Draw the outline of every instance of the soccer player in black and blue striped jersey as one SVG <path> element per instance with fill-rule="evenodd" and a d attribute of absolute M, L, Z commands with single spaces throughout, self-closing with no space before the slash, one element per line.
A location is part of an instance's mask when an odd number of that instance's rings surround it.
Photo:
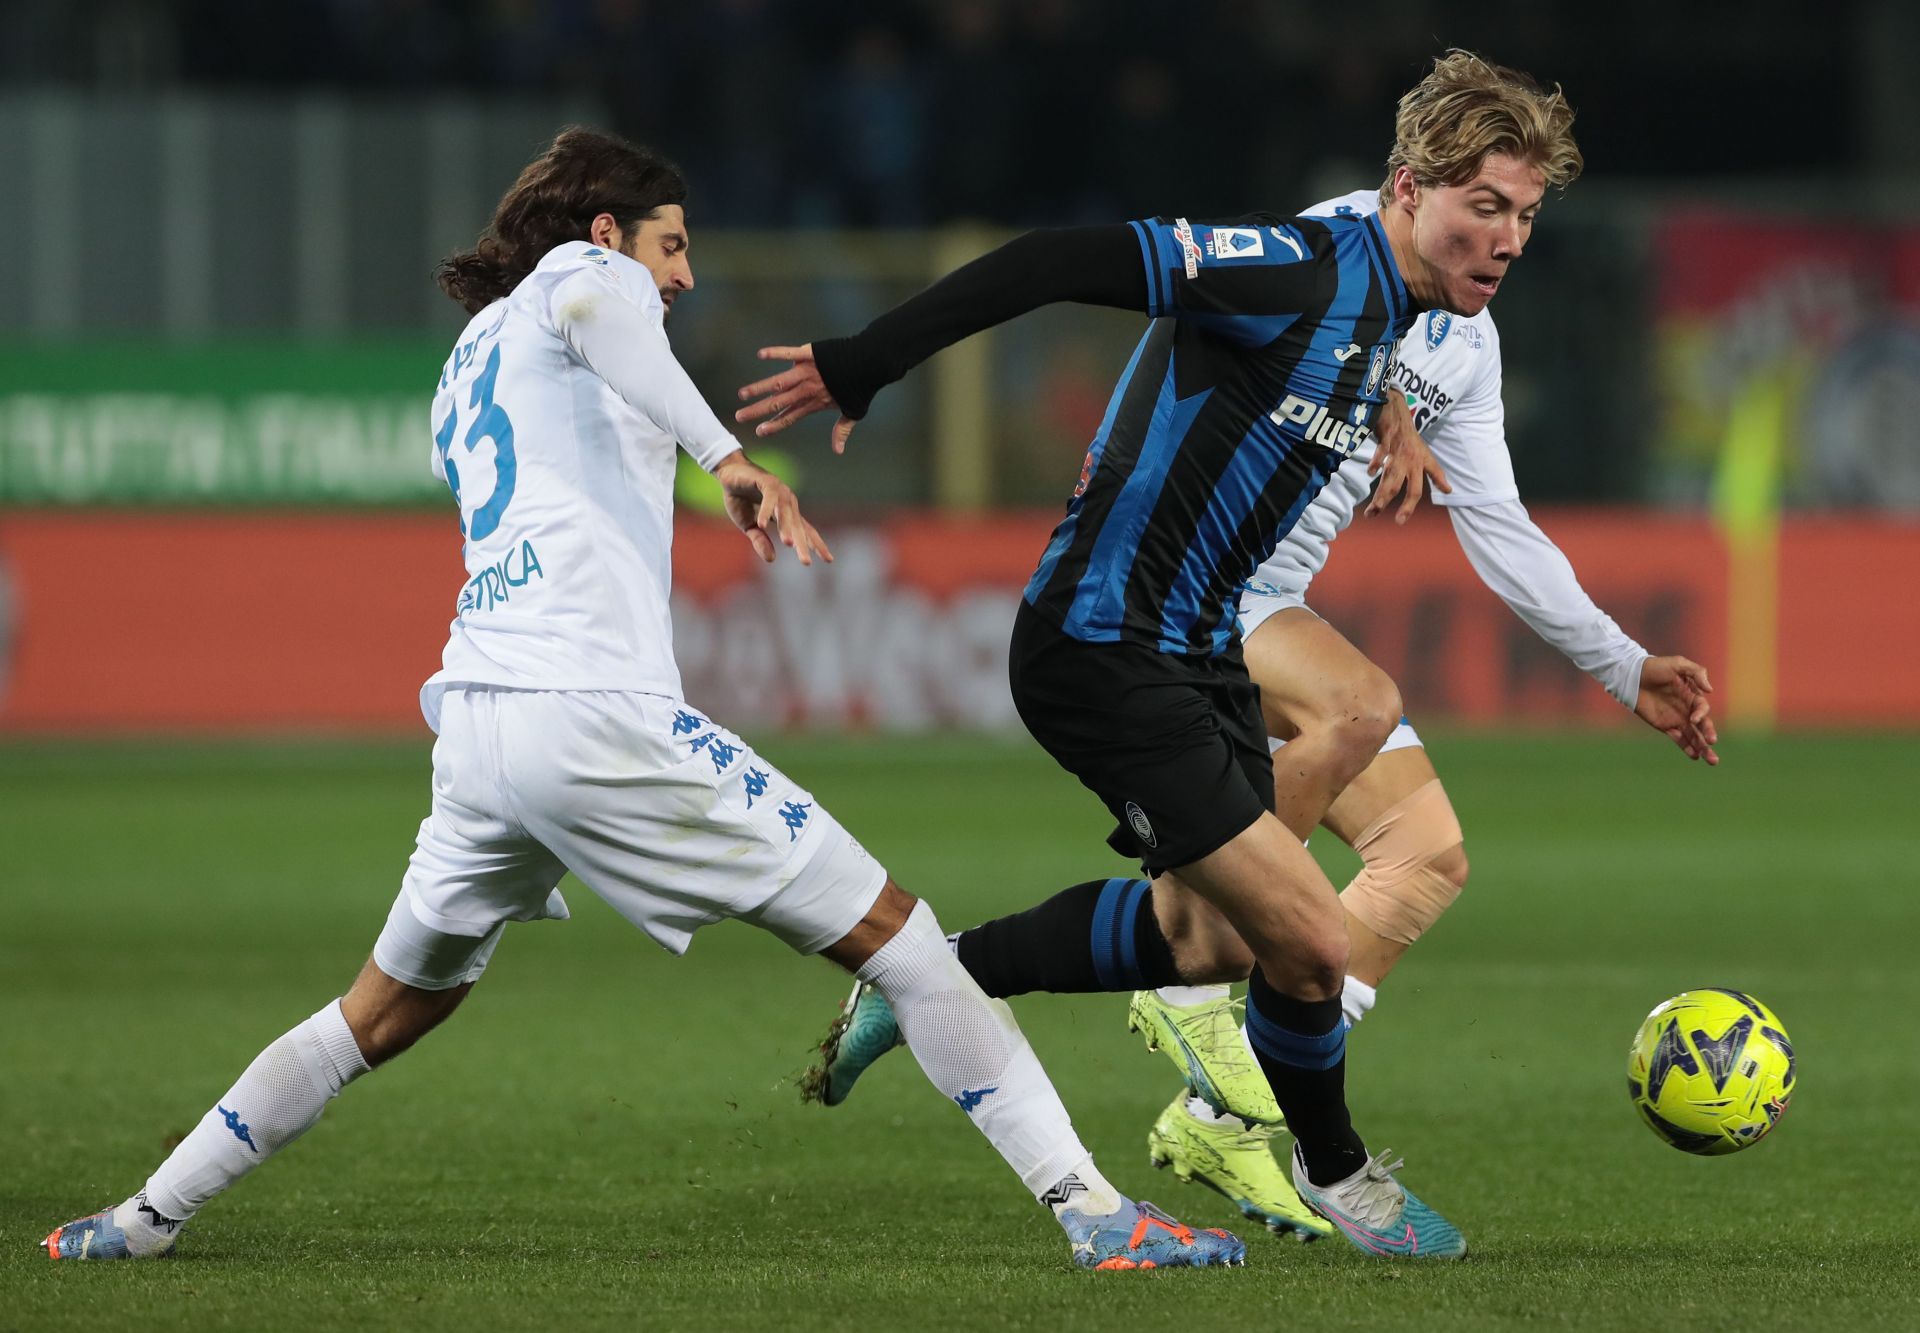
<path fill-rule="evenodd" d="M 1114 849 L 1138 857 L 1153 881 L 1094 881 L 956 939 L 961 960 L 989 994 L 1104 990 L 1249 976 L 1248 1037 L 1296 1143 L 1294 1177 L 1303 1199 L 1367 1254 L 1462 1257 L 1461 1233 L 1395 1181 L 1386 1153 L 1370 1156 L 1351 1124 L 1344 1097 L 1345 1029 L 1339 1002 L 1348 953 L 1346 921 L 1335 889 L 1274 811 L 1273 772 L 1257 695 L 1242 662 L 1232 603 L 1240 587 L 1386 410 L 1404 409 L 1385 390 L 1393 344 L 1427 308 L 1471 315 L 1484 308 L 1520 251 L 1524 233 L 1512 224 L 1578 166 L 1559 101 L 1522 76 L 1488 66 L 1496 75 L 1437 118 L 1459 178 L 1425 179 L 1407 165 L 1394 170 L 1391 204 L 1374 216 L 1314 218 L 1256 214 L 1211 224 L 1171 218 L 1028 233 L 947 277 L 850 338 L 761 351 L 793 366 L 741 391 L 752 403 L 737 415 L 768 435 L 813 412 L 837 407 L 836 450 L 880 389 L 947 344 L 1044 304 L 1066 301 L 1141 310 L 1153 318 L 1117 386 L 1066 511 L 1022 597 L 1010 651 L 1012 695 L 1029 731 L 1115 814 Z M 1287 752 L 1289 767 L 1317 761 Z"/>

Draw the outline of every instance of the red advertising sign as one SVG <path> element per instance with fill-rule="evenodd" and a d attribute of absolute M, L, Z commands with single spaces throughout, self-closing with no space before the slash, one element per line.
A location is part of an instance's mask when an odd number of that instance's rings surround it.
<path fill-rule="evenodd" d="M 434 670 L 462 579 L 452 518 L 401 513 L 281 514 L 13 511 L 0 524 L 0 731 L 59 732 L 419 729 L 418 684 Z M 1017 728 L 1005 682 L 1005 648 L 1016 601 L 1051 526 L 1047 515 L 967 519 L 909 514 L 829 533 L 839 560 L 831 567 L 761 566 L 729 526 L 683 518 L 676 549 L 676 646 L 690 697 L 739 727 Z M 1314 592 L 1314 607 L 1397 678 L 1414 717 L 1482 722 L 1624 720 L 1624 713 L 1480 586 L 1440 514 L 1426 514 L 1404 529 L 1364 522 L 1342 539 Z M 1920 571 L 1920 524 L 1852 518 L 1791 520 L 1782 533 L 1779 587 L 1778 715 L 1784 723 L 1920 723 L 1920 600 L 1907 595 Z M 1721 540 L 1703 519 L 1612 511 L 1539 515 L 1599 603 L 1653 650 L 1684 652 L 1717 667 L 1726 657 L 1727 560 Z M 1834 653 L 1847 658 L 1846 681 L 1834 680 Z"/>

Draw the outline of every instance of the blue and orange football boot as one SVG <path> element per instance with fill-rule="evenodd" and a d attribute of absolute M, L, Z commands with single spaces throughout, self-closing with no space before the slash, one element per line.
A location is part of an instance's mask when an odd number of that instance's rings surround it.
<path fill-rule="evenodd" d="M 42 1243 L 50 1258 L 57 1260 L 104 1260 L 133 1258 L 124 1231 L 113 1222 L 114 1210 L 110 1208 L 94 1215 L 69 1222 L 55 1229 Z"/>
<path fill-rule="evenodd" d="M 158 1257 L 171 1253 L 182 1222 L 163 1216 L 149 1205 L 144 1189 L 125 1203 L 57 1227 L 41 1244 L 51 1259 L 59 1260 L 103 1260 Z M 129 1222 L 125 1228 L 115 1219 L 124 1208 Z"/>
<path fill-rule="evenodd" d="M 1123 1199 L 1117 1212 L 1093 1217 L 1074 1209 L 1064 1209 L 1057 1215 L 1072 1242 L 1074 1260 L 1080 1267 L 1104 1271 L 1184 1267 L 1239 1266 L 1245 1263 L 1245 1245 L 1231 1233 L 1218 1228 L 1192 1229 L 1147 1202 Z"/>

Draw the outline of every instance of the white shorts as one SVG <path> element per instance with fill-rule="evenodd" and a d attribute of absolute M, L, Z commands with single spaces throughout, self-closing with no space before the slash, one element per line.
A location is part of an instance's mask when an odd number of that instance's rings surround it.
<path fill-rule="evenodd" d="M 442 990 L 479 977 L 506 922 L 566 918 L 569 910 L 555 886 L 568 871 L 664 948 L 681 954 L 698 928 L 731 917 L 763 927 L 801 953 L 816 953 L 843 938 L 867 915 L 886 881 L 886 873 L 813 798 L 731 732 L 679 700 L 639 693 L 531 691 L 469 686 L 446 690 L 433 757 L 432 805 L 374 957 L 383 972 L 412 986 Z"/>
<path fill-rule="evenodd" d="M 1254 580 L 1245 586 L 1237 604 L 1243 641 L 1250 639 L 1256 630 L 1275 614 L 1282 610 L 1296 607 L 1317 615 L 1306 604 L 1303 591 L 1295 591 L 1269 582 Z M 1423 743 L 1404 714 L 1379 751 L 1383 754 L 1399 749 L 1423 747 Z M 1269 737 L 1269 752 L 1278 752 L 1287 742 Z"/>

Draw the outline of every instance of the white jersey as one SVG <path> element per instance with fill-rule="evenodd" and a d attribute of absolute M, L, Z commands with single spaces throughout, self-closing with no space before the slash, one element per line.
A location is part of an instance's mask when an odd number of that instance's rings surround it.
<path fill-rule="evenodd" d="M 692 386 L 667 347 L 662 299 L 645 265 L 582 241 L 555 248 L 509 296 L 488 306 L 471 320 L 446 363 L 432 407 L 434 473 L 449 484 L 459 505 L 467 581 L 460 590 L 441 669 L 422 689 L 422 710 L 437 732 L 440 694 L 451 685 L 471 684 L 550 690 L 608 690 L 680 696 L 669 611 L 674 477 L 679 443 L 709 468 L 738 447 Z"/>
<path fill-rule="evenodd" d="M 1452 493 L 1432 492 L 1433 502 L 1449 511 L 1458 538 L 1481 578 L 1538 632 L 1629 707 L 1635 702 L 1645 651 L 1585 596 L 1560 550 L 1532 522 L 1521 504 L 1505 433 L 1499 334 L 1488 310 L 1469 318 L 1435 310 L 1426 312 L 1399 344 L 1388 380 L 1408 396 L 1415 426 L 1448 476 Z M 1376 446 L 1372 435 L 1340 466 L 1246 586 L 1244 597 L 1304 598 L 1308 586 L 1328 560 L 1330 545 L 1366 500 L 1373 482 L 1367 471 Z M 1371 214 L 1380 208 L 1378 191 L 1366 189 L 1315 205 L 1305 215 Z"/>

